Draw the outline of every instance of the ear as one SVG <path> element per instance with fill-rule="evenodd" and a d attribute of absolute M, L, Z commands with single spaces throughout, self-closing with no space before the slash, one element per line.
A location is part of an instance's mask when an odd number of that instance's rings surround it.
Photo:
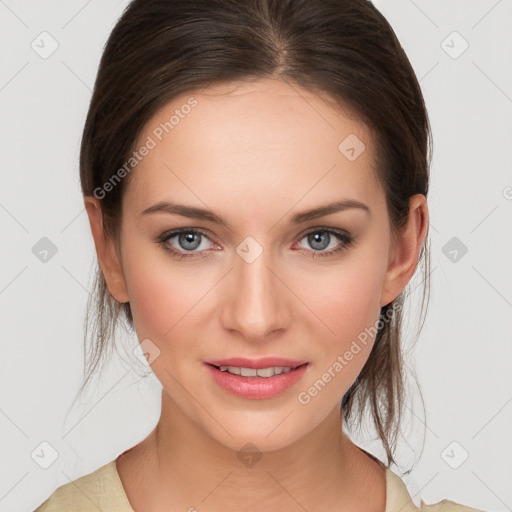
<path fill-rule="evenodd" d="M 395 237 L 390 249 L 390 255 L 388 267 L 383 284 L 381 298 L 381 307 L 385 306 L 398 297 L 412 277 L 417 266 L 420 251 L 428 231 L 429 221 L 429 215 L 426 197 L 422 194 L 416 194 L 409 199 L 409 218 L 407 223 Z"/>
<path fill-rule="evenodd" d="M 111 295 L 119 302 L 124 303 L 129 301 L 126 284 L 115 242 L 106 234 L 103 225 L 101 205 L 98 199 L 93 196 L 84 196 L 84 203 L 88 216 L 91 230 L 94 241 L 99 264 Z"/>

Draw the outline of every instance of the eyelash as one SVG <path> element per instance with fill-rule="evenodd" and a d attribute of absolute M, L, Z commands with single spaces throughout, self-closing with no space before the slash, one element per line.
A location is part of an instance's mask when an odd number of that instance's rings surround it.
<path fill-rule="evenodd" d="M 169 253 L 175 258 L 179 260 L 192 257 L 195 257 L 203 251 L 193 252 L 181 252 L 169 246 L 167 242 L 171 239 L 183 233 L 190 234 L 198 234 L 209 239 L 208 234 L 199 229 L 193 228 L 184 228 L 165 233 L 157 237 L 156 241 L 165 251 Z M 299 241 L 311 234 L 324 233 L 328 233 L 335 236 L 342 243 L 337 247 L 326 252 L 312 251 L 314 259 L 321 257 L 328 257 L 341 252 L 353 245 L 355 237 L 343 231 L 330 228 L 315 228 L 303 234 Z"/>

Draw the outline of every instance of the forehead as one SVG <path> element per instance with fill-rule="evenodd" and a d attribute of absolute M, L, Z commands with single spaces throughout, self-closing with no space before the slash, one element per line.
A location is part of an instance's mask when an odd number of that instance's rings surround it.
<path fill-rule="evenodd" d="M 308 195 L 313 201 L 315 196 L 324 194 L 352 196 L 363 201 L 373 201 L 371 196 L 380 192 L 373 175 L 374 145 L 368 128 L 346 109 L 337 105 L 328 97 L 279 80 L 263 79 L 253 82 L 242 82 L 222 84 L 179 95 L 157 112 L 145 126 L 135 147 L 151 146 L 132 172 L 127 194 L 142 207 L 162 199 L 178 190 L 190 197 L 200 198 L 208 204 L 218 203 L 214 198 L 221 190 L 224 201 L 229 192 L 233 198 L 243 196 L 249 201 L 264 194 L 268 199 L 300 198 L 310 189 Z"/>

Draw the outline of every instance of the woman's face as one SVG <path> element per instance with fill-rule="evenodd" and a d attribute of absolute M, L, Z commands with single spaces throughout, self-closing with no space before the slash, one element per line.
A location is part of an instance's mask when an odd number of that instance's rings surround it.
<path fill-rule="evenodd" d="M 279 449 L 306 435 L 339 410 L 340 400 L 361 371 L 370 354 L 381 307 L 394 299 L 401 291 L 387 273 L 393 254 L 384 192 L 373 176 L 374 144 L 363 125 L 343 115 L 306 90 L 267 78 L 251 84 L 219 86 L 176 98 L 148 122 L 137 143 L 139 162 L 131 173 L 123 204 L 121 242 L 124 291 L 110 289 L 118 300 L 130 302 L 137 335 L 166 394 L 165 406 L 226 446 L 238 450 L 249 441 L 261 450 Z M 262 369 L 257 377 L 238 375 L 241 367 Z M 350 200 L 348 208 L 320 209 Z M 264 358 L 276 358 L 288 361 L 260 361 Z M 250 361 L 226 361 L 241 357 Z"/>

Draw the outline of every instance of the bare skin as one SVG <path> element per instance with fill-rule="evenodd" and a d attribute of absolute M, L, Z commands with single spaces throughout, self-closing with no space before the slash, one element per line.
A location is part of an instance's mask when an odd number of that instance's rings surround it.
<path fill-rule="evenodd" d="M 158 444 L 158 426 L 145 440 L 117 458 L 117 469 L 131 505 L 136 512 L 144 510 L 188 510 L 192 507 L 199 511 L 205 510 L 248 511 L 286 510 L 295 511 L 335 510 L 383 512 L 386 504 L 385 471 L 355 446 L 345 434 L 333 435 L 334 430 L 326 425 L 321 427 L 331 438 L 328 445 L 325 438 L 321 439 L 321 444 L 312 444 L 306 439 L 296 445 L 285 450 L 267 453 L 252 467 L 244 467 L 238 459 L 233 460 L 233 454 L 219 447 L 219 451 L 198 456 L 196 450 L 190 450 L 191 442 L 187 441 L 172 453 L 177 470 L 173 478 L 168 481 L 160 502 L 149 509 L 147 496 L 161 492 L 161 472 L 156 454 Z M 240 500 L 230 503 L 228 496 L 239 496 L 251 489 L 258 497 L 248 497 L 247 503 Z M 304 461 L 320 459 L 317 466 L 304 467 Z M 219 464 L 218 459 L 224 459 L 232 464 Z M 318 471 L 323 466 L 329 467 L 330 472 Z M 185 468 L 195 477 L 183 472 Z M 309 450 L 305 455 L 303 448 Z"/>
<path fill-rule="evenodd" d="M 137 512 L 162 510 L 201 511 L 335 510 L 384 512 L 386 499 L 384 471 L 343 433 L 339 402 L 366 363 L 375 339 L 370 336 L 337 374 L 332 374 L 333 362 L 348 351 L 360 334 L 377 322 L 381 308 L 397 297 L 412 277 L 428 227 L 428 207 L 423 194 L 411 197 L 409 223 L 393 238 L 383 190 L 370 170 L 375 161 L 374 142 L 364 124 L 308 91 L 277 80 L 265 79 L 251 84 L 226 85 L 182 95 L 153 116 L 138 139 L 138 148 L 193 95 L 198 104 L 138 163 L 124 196 L 119 251 L 113 241 L 104 236 L 98 198 L 84 198 L 100 264 L 111 293 L 119 302 L 130 302 L 138 340 L 149 339 L 159 352 L 150 367 L 162 384 L 162 413 L 154 432 L 118 459 L 117 468 L 132 508 Z M 237 356 L 258 359 L 262 357 L 286 357 L 309 362 L 301 381 L 274 398 L 248 399 L 227 392 L 213 381 L 203 361 Z M 227 221 L 228 225 L 164 212 L 141 213 L 161 200 L 210 210 Z M 358 200 L 370 209 L 352 208 L 293 223 L 293 215 L 344 199 Z M 161 235 L 180 228 L 203 231 L 198 249 L 182 247 L 178 236 L 168 237 L 162 245 L 156 242 Z M 345 243 L 331 232 L 326 249 L 311 245 L 311 233 L 325 234 L 327 228 L 351 234 L 355 241 L 332 253 Z M 250 264 L 237 253 L 237 247 L 250 235 L 263 251 Z M 352 161 L 337 146 L 352 133 L 366 148 Z M 240 449 L 250 441 L 262 456 L 251 468 L 238 456 Z M 302 401 L 298 399 L 331 368 L 331 378 L 321 391 Z M 164 249 L 164 245 L 185 256 L 181 260 Z"/>

